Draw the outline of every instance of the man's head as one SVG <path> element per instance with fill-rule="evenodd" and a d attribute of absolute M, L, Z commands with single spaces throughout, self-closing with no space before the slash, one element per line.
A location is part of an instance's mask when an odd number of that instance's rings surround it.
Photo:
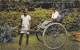
<path fill-rule="evenodd" d="M 26 10 L 24 13 L 23 11 L 25 17 L 27 14 Z"/>
<path fill-rule="evenodd" d="M 60 11 L 62 10 L 57 8 L 55 11 L 62 12 Z"/>
<path fill-rule="evenodd" d="M 23 11 L 25 17 L 28 13 L 28 12 L 25 8 Z"/>
<path fill-rule="evenodd" d="M 59 11 L 57 8 L 54 8 L 52 9 L 54 12 Z"/>

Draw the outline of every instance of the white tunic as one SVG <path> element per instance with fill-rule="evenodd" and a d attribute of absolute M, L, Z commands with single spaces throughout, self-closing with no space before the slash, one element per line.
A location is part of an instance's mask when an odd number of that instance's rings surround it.
<path fill-rule="evenodd" d="M 22 23 L 21 33 L 27 33 L 27 30 L 31 29 L 29 28 L 30 24 L 29 21 L 30 23 L 31 17 L 32 16 L 28 15 L 27 16 L 21 15 Z"/>

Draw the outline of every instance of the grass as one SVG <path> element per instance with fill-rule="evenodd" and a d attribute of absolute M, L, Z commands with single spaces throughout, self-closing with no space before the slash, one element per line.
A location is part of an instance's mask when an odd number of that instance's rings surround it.
<path fill-rule="evenodd" d="M 28 48 L 25 44 L 25 41 L 26 39 L 24 35 L 23 40 L 22 50 L 51 50 L 47 48 L 43 45 L 43 44 L 38 41 L 35 35 L 30 35 L 29 43 L 30 41 Z M 80 42 L 78 42 L 72 41 L 69 37 L 67 41 L 65 44 L 62 48 L 56 49 L 59 50 L 80 50 L 80 47 L 79 49 L 80 45 Z M 0 43 L 0 50 L 17 50 L 18 48 L 18 41 L 19 37 L 16 37 L 16 38 L 13 42 L 7 43 L 2 44 L 2 48 L 1 45 Z"/>

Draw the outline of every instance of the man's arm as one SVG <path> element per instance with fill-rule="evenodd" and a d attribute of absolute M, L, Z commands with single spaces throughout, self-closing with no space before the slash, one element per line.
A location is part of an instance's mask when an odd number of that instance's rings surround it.
<path fill-rule="evenodd" d="M 29 22 L 30 26 L 29 24 L 29 30 L 31 26 L 31 15 L 30 17 L 29 20 L 30 18 Z"/>
<path fill-rule="evenodd" d="M 18 27 L 18 34 L 20 34 L 20 32 L 22 25 L 22 19 L 20 19 L 20 23 Z"/>
<path fill-rule="evenodd" d="M 31 24 L 31 20 L 28 22 L 30 23 L 29 28 L 30 30 Z"/>

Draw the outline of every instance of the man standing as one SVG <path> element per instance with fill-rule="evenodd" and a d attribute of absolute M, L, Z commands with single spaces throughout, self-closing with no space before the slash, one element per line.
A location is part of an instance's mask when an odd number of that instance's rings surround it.
<path fill-rule="evenodd" d="M 28 47 L 29 41 L 29 34 L 31 34 L 27 31 L 30 30 L 31 17 L 32 16 L 28 15 L 28 14 L 24 9 L 23 15 L 21 15 L 21 28 L 19 32 L 20 35 L 19 40 L 19 48 L 21 48 L 23 35 L 26 34 L 26 44 Z"/>

